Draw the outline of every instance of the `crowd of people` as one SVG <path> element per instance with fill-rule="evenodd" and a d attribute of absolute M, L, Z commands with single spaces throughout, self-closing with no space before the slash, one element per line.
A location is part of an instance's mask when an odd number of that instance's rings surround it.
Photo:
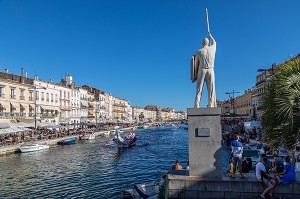
<path fill-rule="evenodd" d="M 266 154 L 261 154 L 260 161 L 256 164 L 255 169 L 255 174 L 257 181 L 261 183 L 267 187 L 260 196 L 262 198 L 272 198 L 272 191 L 275 186 L 279 184 L 286 185 L 296 181 L 296 176 L 295 167 L 291 160 L 289 156 L 281 157 L 275 152 L 272 157 L 274 159 L 270 160 L 268 159 Z M 231 143 L 231 156 L 229 162 L 230 166 L 227 170 L 230 174 L 231 179 L 236 177 L 237 170 L 241 178 L 245 178 L 243 174 L 245 170 L 244 167 L 250 164 L 250 169 L 252 166 L 251 159 L 244 164 L 243 151 L 243 145 L 240 141 L 240 137 L 238 134 L 234 134 L 234 139 Z"/>
<path fill-rule="evenodd" d="M 94 126 L 75 126 L 71 128 L 66 128 L 62 127 L 58 128 L 50 127 L 52 128 L 40 127 L 39 127 L 35 130 L 33 129 L 29 131 L 23 131 L 12 133 L 1 134 L 0 137 L 0 147 L 10 146 L 19 144 L 28 141 L 48 140 L 60 138 L 68 136 L 81 136 L 87 134 L 91 132 L 96 132 L 106 130 L 113 128 L 113 124 L 110 125 Z M 126 128 L 128 125 L 122 127 Z"/>

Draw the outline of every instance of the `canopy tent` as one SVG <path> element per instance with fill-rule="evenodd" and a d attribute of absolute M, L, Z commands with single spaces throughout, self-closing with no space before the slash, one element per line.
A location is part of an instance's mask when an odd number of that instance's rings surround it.
<path fill-rule="evenodd" d="M 23 129 L 12 127 L 8 127 L 10 128 L 0 129 L 0 134 L 6 134 L 19 132 L 28 131 Z"/>

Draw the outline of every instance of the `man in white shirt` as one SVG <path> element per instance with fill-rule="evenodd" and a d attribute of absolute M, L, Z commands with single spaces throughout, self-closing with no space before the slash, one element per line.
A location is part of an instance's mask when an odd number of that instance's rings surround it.
<path fill-rule="evenodd" d="M 268 196 L 272 197 L 272 190 L 276 184 L 276 181 L 269 176 L 266 171 L 266 169 L 264 165 L 268 160 L 267 161 L 267 157 L 263 157 L 260 162 L 257 163 L 256 168 L 256 176 L 257 180 L 267 186 L 267 187 L 264 191 L 260 196 L 262 198 L 266 198 L 266 194 L 268 194 Z"/>

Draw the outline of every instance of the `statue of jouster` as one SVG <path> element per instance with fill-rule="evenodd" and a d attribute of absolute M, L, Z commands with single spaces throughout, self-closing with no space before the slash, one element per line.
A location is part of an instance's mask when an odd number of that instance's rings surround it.
<path fill-rule="evenodd" d="M 208 31 L 208 38 L 204 38 L 202 41 L 202 48 L 197 51 L 192 57 L 191 70 L 191 78 L 192 82 L 193 82 L 197 81 L 196 92 L 196 96 L 195 101 L 194 108 L 198 108 L 200 107 L 200 103 L 202 92 L 204 82 L 206 82 L 207 87 L 208 91 L 208 107 L 217 107 L 216 100 L 215 80 L 214 69 L 214 65 L 216 49 L 216 42 L 212 36 L 209 29 L 208 12 L 206 8 L 206 19 Z M 211 43 L 210 45 L 210 41 L 211 39 Z"/>

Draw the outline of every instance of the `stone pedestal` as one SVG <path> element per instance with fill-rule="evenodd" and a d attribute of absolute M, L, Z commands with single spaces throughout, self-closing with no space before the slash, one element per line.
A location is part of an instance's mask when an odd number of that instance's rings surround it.
<path fill-rule="evenodd" d="M 222 139 L 221 124 L 221 110 L 220 106 L 215 108 L 187 108 L 188 122 L 188 129 L 189 151 L 189 163 L 190 167 L 189 176 L 200 176 L 206 178 L 222 178 L 222 167 L 221 144 Z"/>

